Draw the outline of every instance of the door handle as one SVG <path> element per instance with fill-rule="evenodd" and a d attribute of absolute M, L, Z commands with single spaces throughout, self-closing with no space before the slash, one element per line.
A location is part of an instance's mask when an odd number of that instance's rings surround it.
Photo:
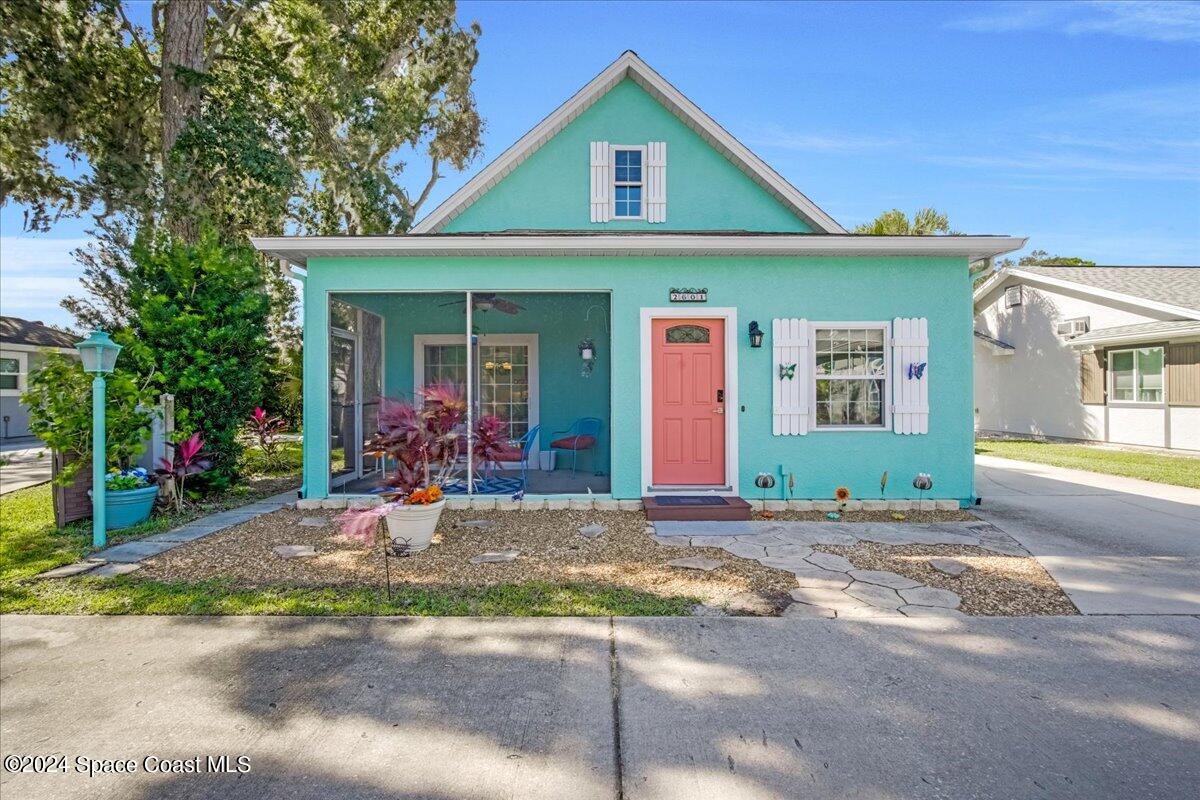
<path fill-rule="evenodd" d="M 717 408 L 713 410 L 713 413 L 720 414 L 725 414 L 724 409 L 722 406 L 721 408 Z"/>

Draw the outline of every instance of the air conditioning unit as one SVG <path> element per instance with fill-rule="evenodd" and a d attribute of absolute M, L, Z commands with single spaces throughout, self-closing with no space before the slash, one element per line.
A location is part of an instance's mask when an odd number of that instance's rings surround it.
<path fill-rule="evenodd" d="M 1090 317 L 1082 317 L 1065 320 L 1057 324 L 1057 333 L 1061 336 L 1076 336 L 1088 332 L 1090 328 Z"/>

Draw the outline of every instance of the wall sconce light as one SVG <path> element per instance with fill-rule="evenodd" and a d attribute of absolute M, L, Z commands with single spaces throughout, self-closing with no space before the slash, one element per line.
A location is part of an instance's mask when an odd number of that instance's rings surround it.
<path fill-rule="evenodd" d="M 581 377 L 588 378 L 590 377 L 594 368 L 596 359 L 596 353 L 594 341 L 589 338 L 585 338 L 578 344 L 578 351 L 582 361 Z"/>
<path fill-rule="evenodd" d="M 749 333 L 750 345 L 753 348 L 761 348 L 764 334 L 757 321 L 750 321 L 748 333 Z"/>

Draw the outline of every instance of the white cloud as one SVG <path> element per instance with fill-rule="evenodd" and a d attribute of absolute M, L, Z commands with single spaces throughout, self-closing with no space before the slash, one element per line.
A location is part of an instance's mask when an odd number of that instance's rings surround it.
<path fill-rule="evenodd" d="M 1004 33 L 1033 30 L 1053 30 L 1069 35 L 1101 34 L 1165 42 L 1200 42 L 1200 3 L 1172 0 L 1168 2 L 1153 2 L 1149 0 L 1124 0 L 1117 2 L 1067 2 L 1011 3 L 989 6 L 988 12 L 946 22 L 947 28 L 988 33 Z"/>

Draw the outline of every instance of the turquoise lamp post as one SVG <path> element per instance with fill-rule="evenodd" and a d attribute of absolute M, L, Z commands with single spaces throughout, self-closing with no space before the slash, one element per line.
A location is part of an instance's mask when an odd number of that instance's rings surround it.
<path fill-rule="evenodd" d="M 106 440 L 105 421 L 106 413 L 105 390 L 105 376 L 113 371 L 121 346 L 116 343 L 103 330 L 93 330 L 88 338 L 76 344 L 85 371 L 94 375 L 92 387 L 93 422 L 92 461 L 93 474 L 92 489 L 93 519 L 93 546 L 100 549 L 106 545 L 105 491 L 106 463 Z"/>

